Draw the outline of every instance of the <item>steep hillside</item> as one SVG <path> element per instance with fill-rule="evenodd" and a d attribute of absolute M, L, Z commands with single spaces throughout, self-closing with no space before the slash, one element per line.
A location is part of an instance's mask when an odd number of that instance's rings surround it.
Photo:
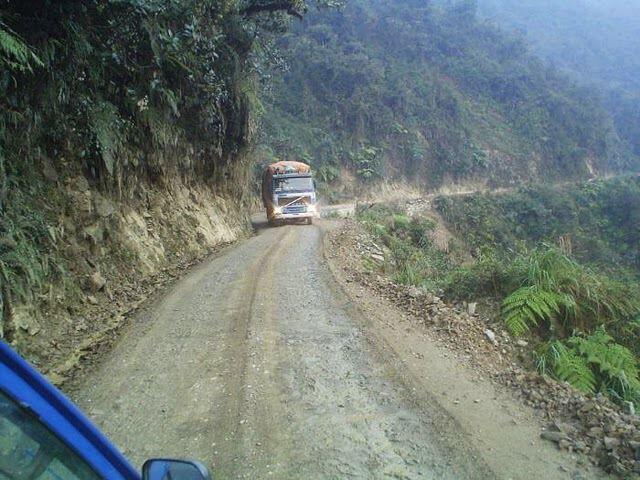
<path fill-rule="evenodd" d="M 640 406 L 640 344 L 637 337 L 640 332 L 640 260 L 638 256 L 640 207 L 640 177 L 626 177 L 556 188 L 534 187 L 497 195 L 473 195 L 454 198 L 439 198 L 434 205 L 451 230 L 474 252 L 475 264 L 460 269 L 450 277 L 450 292 L 470 299 L 492 294 L 502 301 L 502 319 L 506 328 L 518 337 L 531 331 L 549 342 L 541 345 L 537 351 L 538 367 L 586 392 L 601 391 L 621 402 L 628 401 Z"/>
<path fill-rule="evenodd" d="M 640 405 L 640 345 L 637 340 L 640 329 L 640 265 L 638 256 L 640 201 L 640 178 L 622 177 L 580 184 L 567 184 L 559 187 L 534 186 L 498 193 L 437 196 L 413 207 L 409 216 L 403 206 L 363 205 L 357 215 L 378 244 L 379 255 L 369 260 L 368 267 L 390 276 L 396 283 L 420 288 L 445 297 L 452 302 L 481 302 L 484 314 L 495 318 L 495 328 L 507 330 L 516 337 L 528 334 L 541 347 L 537 352 L 538 368 L 551 373 L 585 392 L 602 391 L 621 403 L 630 402 Z M 571 366 L 561 363 L 574 353 L 589 359 L 575 358 Z M 448 234 L 443 243 L 443 231 Z"/>
<path fill-rule="evenodd" d="M 252 115 L 259 68 L 269 56 L 268 37 L 286 30 L 290 18 L 302 16 L 307 7 L 306 2 L 154 0 L 28 1 L 4 2 L 0 8 L 0 337 L 11 342 L 34 362 L 45 362 L 50 369 L 70 356 L 72 364 L 87 346 L 87 339 L 109 330 L 112 321 L 119 324 L 128 302 L 144 298 L 164 274 L 210 252 L 216 245 L 234 240 L 248 230 L 248 208 L 253 199 L 249 184 L 251 162 L 249 147 L 257 129 Z M 309 4 L 322 5 L 333 2 L 314 0 Z"/>
<path fill-rule="evenodd" d="M 640 280 L 640 229 L 640 177 L 621 177 L 576 185 L 569 184 L 559 187 L 533 186 L 502 194 L 480 194 L 438 198 L 435 203 L 438 212 L 447 223 L 449 228 L 463 237 L 467 246 L 477 252 L 490 245 L 507 252 L 520 251 L 534 248 L 542 243 L 552 244 L 562 241 L 576 258 L 603 272 L 614 272 L 619 278 L 625 270 Z"/>
<path fill-rule="evenodd" d="M 509 30 L 516 30 L 525 37 L 539 55 L 584 84 L 594 85 L 601 90 L 606 106 L 612 114 L 616 129 L 623 140 L 628 143 L 636 156 L 640 156 L 640 57 L 636 54 L 640 49 L 640 3 L 628 0 L 609 0 L 601 2 L 589 0 L 545 1 L 479 0 L 480 12 L 495 23 Z"/>
<path fill-rule="evenodd" d="M 607 116 L 593 92 L 577 87 L 530 55 L 525 43 L 477 20 L 474 2 L 461 2 L 443 9 L 428 2 L 400 1 L 352 0 L 342 12 L 329 12 L 310 16 L 280 43 L 288 66 L 280 83 L 271 91 L 267 108 L 264 158 L 301 157 L 315 164 L 323 181 L 331 182 L 345 166 L 363 181 L 402 176 L 422 185 L 435 186 L 448 181 L 487 180 L 492 184 L 508 184 L 536 178 L 588 176 L 590 172 L 625 168 L 625 158 L 610 128 Z"/>
<path fill-rule="evenodd" d="M 640 91 L 640 59 L 636 53 L 640 48 L 640 25 L 637 20 L 640 16 L 640 3 L 632 0 L 567 0 L 560 2 L 549 0 L 519 0 L 478 0 L 481 14 L 495 22 L 523 33 L 536 51 L 559 67 L 563 68 L 588 81 L 635 91 Z"/>

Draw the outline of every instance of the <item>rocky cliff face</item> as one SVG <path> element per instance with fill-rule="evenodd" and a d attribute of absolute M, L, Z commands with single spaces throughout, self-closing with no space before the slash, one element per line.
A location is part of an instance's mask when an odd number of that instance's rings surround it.
<path fill-rule="evenodd" d="M 234 241 L 249 232 L 246 210 L 237 200 L 213 194 L 208 184 L 188 185 L 178 182 L 164 188 L 141 182 L 132 198 L 120 200 L 91 187 L 84 176 L 78 175 L 64 180 L 56 187 L 58 194 L 54 200 L 45 200 L 41 206 L 45 211 L 50 237 L 42 242 L 47 245 L 20 264 L 26 268 L 33 261 L 34 275 L 40 275 L 26 292 L 19 289 L 19 277 L 13 285 L 4 283 L 3 339 L 10 342 L 56 382 L 63 382 L 83 357 L 113 338 L 113 333 L 126 322 L 128 314 L 183 270 L 223 245 Z"/>
<path fill-rule="evenodd" d="M 253 198 L 248 183 L 252 158 L 248 150 L 256 125 L 251 116 L 250 99 L 255 89 L 253 63 L 249 63 L 257 23 L 238 14 L 236 2 L 118 2 L 28 1 L 8 3 L 0 8 L 0 334 L 42 367 L 65 363 L 84 342 L 109 327 L 135 299 L 143 298 L 175 268 L 185 265 L 245 233 L 249 225 L 246 211 Z"/>

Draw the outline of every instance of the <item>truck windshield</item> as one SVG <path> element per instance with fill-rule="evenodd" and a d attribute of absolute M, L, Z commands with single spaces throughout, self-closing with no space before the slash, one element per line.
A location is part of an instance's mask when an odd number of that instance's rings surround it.
<path fill-rule="evenodd" d="M 274 190 L 281 192 L 292 192 L 313 191 L 314 189 L 313 182 L 311 177 L 289 177 L 285 178 L 278 178 L 274 179 Z"/>

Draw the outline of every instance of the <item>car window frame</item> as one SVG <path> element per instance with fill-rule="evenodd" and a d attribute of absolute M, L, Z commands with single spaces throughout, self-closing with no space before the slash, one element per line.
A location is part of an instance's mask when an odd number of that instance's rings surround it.
<path fill-rule="evenodd" d="M 100 477 L 111 480 L 140 480 L 140 474 L 108 439 L 75 405 L 5 343 L 0 340 L 0 389 L 19 404 L 31 409 L 41 422 L 72 450 L 88 463 Z"/>
<path fill-rule="evenodd" d="M 30 421 L 40 426 L 42 430 L 47 432 L 56 439 L 59 445 L 54 446 L 55 450 L 64 450 L 62 453 L 71 455 L 85 466 L 94 476 L 91 480 L 103 478 L 102 476 L 86 459 L 86 458 L 71 445 L 62 438 L 44 422 L 42 418 L 27 405 L 21 402 L 13 395 L 0 387 L 0 395 L 5 397 L 12 402 L 14 407 L 22 413 Z M 54 454 L 52 460 L 57 459 L 66 469 L 75 474 L 74 470 L 67 462 L 68 458 Z M 43 444 L 35 437 L 29 434 L 29 430 L 21 428 L 21 426 L 10 420 L 9 421 L 18 428 L 19 428 L 22 434 L 42 446 Z"/>

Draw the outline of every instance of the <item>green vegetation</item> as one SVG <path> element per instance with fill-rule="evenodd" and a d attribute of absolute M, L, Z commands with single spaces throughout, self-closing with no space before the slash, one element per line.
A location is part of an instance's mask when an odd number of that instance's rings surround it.
<path fill-rule="evenodd" d="M 456 197 L 441 197 L 435 200 L 436 208 L 450 227 L 464 236 L 465 244 L 476 253 L 487 245 L 495 247 L 502 251 L 520 251 L 524 249 L 532 249 L 544 242 L 551 244 L 563 243 L 566 250 L 571 252 L 579 261 L 586 262 L 603 271 L 615 269 L 616 275 L 637 277 L 640 273 L 640 229 L 640 180 L 637 176 L 607 180 L 599 180 L 580 185 L 569 185 L 565 187 L 539 186 L 525 187 L 506 194 L 480 194 Z"/>
<path fill-rule="evenodd" d="M 22 302 L 31 304 L 46 296 L 42 289 L 48 281 L 58 283 L 64 274 L 58 248 L 64 216 L 71 210 L 74 224 L 86 221 L 75 205 L 69 206 L 74 179 L 87 179 L 89 187 L 123 199 L 144 195 L 144 184 L 162 185 L 203 182 L 215 189 L 217 194 L 232 194 L 240 204 L 249 202 L 250 159 L 247 150 L 256 129 L 255 112 L 259 110 L 258 92 L 261 75 L 273 54 L 272 39 L 286 31 L 292 18 L 301 18 L 311 6 L 320 8 L 340 5 L 337 0 L 172 0 L 96 0 L 82 1 L 29 0 L 4 2 L 0 8 L 0 331 L 10 303 Z"/>
<path fill-rule="evenodd" d="M 432 2 L 365 0 L 351 0 L 344 10 L 311 14 L 279 42 L 285 57 L 286 70 L 266 92 L 265 131 L 260 152 L 264 159 L 297 158 L 311 162 L 329 183 L 337 177 L 334 173 L 347 166 L 362 181 L 400 176 L 422 185 L 435 186 L 447 181 L 484 177 L 496 185 L 552 175 L 572 178 L 588 176 L 588 162 L 595 169 L 623 168 L 605 111 L 589 89 L 580 89 L 530 55 L 521 39 L 505 34 L 477 19 L 474 2 L 462 1 L 441 8 Z"/>
<path fill-rule="evenodd" d="M 325 194 L 346 175 L 360 185 L 396 177 L 426 186 L 471 179 L 486 179 L 490 185 L 520 183 L 524 180 L 555 177 L 585 178 L 595 171 L 623 171 L 635 166 L 620 135 L 633 148 L 639 132 L 635 92 L 618 90 L 610 94 L 617 131 L 593 90 L 576 86 L 531 55 L 522 39 L 502 32 L 478 18 L 475 1 L 351 0 L 342 9 L 342 0 L 61 0 L 5 1 L 0 8 L 0 328 L 10 303 L 35 303 L 54 295 L 44 287 L 68 278 L 59 245 L 68 222 L 86 226 L 90 210 L 69 212 L 79 179 L 88 189 L 124 199 L 145 196 L 145 184 L 206 183 L 219 194 L 233 195 L 238 205 L 250 203 L 253 154 L 249 147 L 259 138 L 261 160 L 295 158 L 312 163 Z M 439 291 L 456 300 L 490 297 L 502 301 L 505 324 L 515 334 L 535 334 L 546 342 L 539 354 L 541 367 L 587 391 L 603 390 L 620 399 L 637 399 L 638 314 L 640 271 L 640 188 L 638 178 L 594 182 L 578 187 L 529 187 L 508 194 L 439 198 L 434 205 L 457 239 L 445 254 L 434 242 L 439 226 L 428 218 L 409 218 L 395 208 L 373 207 L 358 215 L 389 252 L 382 269 L 398 282 Z M 258 138 L 259 115 L 265 124 Z M 302 19 L 291 29 L 291 18 Z"/>
<path fill-rule="evenodd" d="M 640 406 L 640 371 L 638 359 L 629 349 L 615 342 L 613 338 L 603 328 L 599 328 L 589 336 L 575 335 L 563 342 L 557 340 L 542 344 L 537 353 L 539 370 L 544 373 L 551 373 L 561 380 L 568 382 L 576 388 L 586 393 L 605 392 L 615 399 L 632 402 Z"/>
<path fill-rule="evenodd" d="M 436 224 L 427 218 L 407 218 L 398 208 L 379 206 L 359 210 L 358 217 L 379 242 L 388 248 L 382 270 L 399 283 L 443 292 L 449 299 L 457 301 L 487 298 L 502 304 L 501 312 L 495 313 L 514 336 L 533 335 L 541 341 L 537 353 L 539 370 L 551 374 L 585 392 L 603 391 L 616 400 L 640 402 L 639 360 L 640 356 L 640 266 L 638 262 L 640 200 L 640 178 L 615 179 L 554 188 L 546 186 L 530 187 L 503 194 L 480 194 L 436 198 L 436 208 L 458 240 L 450 243 L 448 254 L 438 249 L 432 240 Z"/>
<path fill-rule="evenodd" d="M 432 220 L 421 218 L 409 218 L 395 208 L 382 205 L 378 205 L 365 209 L 358 209 L 357 216 L 377 239 L 383 243 L 388 250 L 388 254 L 382 270 L 399 284 L 420 286 L 432 290 L 437 290 L 444 284 L 447 275 L 452 267 L 452 263 L 445 254 L 438 250 L 429 237 L 436 225 Z"/>
<path fill-rule="evenodd" d="M 617 134 L 629 145 L 636 157 L 640 157 L 640 57 L 636 54 L 640 49 L 640 28 L 637 21 L 640 16 L 640 5 L 636 2 L 621 0 L 596 1 L 588 0 L 565 0 L 561 2 L 553 0 L 478 0 L 479 8 L 483 15 L 506 29 L 520 31 L 536 53 L 556 66 L 568 72 L 576 79 L 586 85 L 595 85 L 600 89 L 605 105 L 611 113 Z"/>
<path fill-rule="evenodd" d="M 16 35 L 13 31 L 0 21 L 0 66 L 16 71 L 23 71 L 27 70 L 32 71 L 32 63 L 40 67 L 44 64 L 35 54 L 29 46 Z"/>
<path fill-rule="evenodd" d="M 307 7 L 304 1 L 291 2 L 214 0 L 205 1 L 185 0 L 166 2 L 154 0 L 93 0 L 88 2 L 56 1 L 9 2 L 0 9 L 0 141 L 8 175 L 18 177 L 48 158 L 58 167 L 60 156 L 71 160 L 73 169 L 82 171 L 92 180 L 122 191 L 142 177 L 153 181 L 173 176 L 205 178 L 219 183 L 242 163 L 242 150 L 251 138 L 252 124 L 250 108 L 260 62 L 269 50 L 269 34 L 287 26 L 286 13 L 300 17 Z"/>
<path fill-rule="evenodd" d="M 549 330 L 556 336 L 563 337 L 574 329 L 581 331 L 592 331 L 600 325 L 616 325 L 633 318 L 640 310 L 639 288 L 607 278 L 580 264 L 555 247 L 545 247 L 532 253 L 527 257 L 528 263 L 524 278 L 520 283 L 522 287 L 508 296 L 503 303 L 503 315 L 507 326 L 514 335 L 521 335 L 542 322 L 547 322 Z"/>
<path fill-rule="evenodd" d="M 27 303 L 52 300 L 43 288 L 46 280 L 59 282 L 62 287 L 67 288 L 67 273 L 57 251 L 57 244 L 61 235 L 60 229 L 52 225 L 50 212 L 40 212 L 28 207 L 27 198 L 34 194 L 51 195 L 51 191 L 31 192 L 26 195 L 22 192 L 15 192 L 12 196 L 12 202 L 5 205 L 1 224 L 0 248 L 0 335 L 10 339 L 13 332 L 5 328 L 2 321 L 4 308 L 12 301 Z M 68 293 L 73 294 L 71 288 Z"/>
<path fill-rule="evenodd" d="M 621 0 L 566 0 L 561 3 L 553 0 L 478 0 L 479 9 L 483 15 L 497 23 L 524 33 L 535 50 L 558 65 L 570 70 L 582 78 L 612 85 L 621 85 L 628 89 L 640 90 L 640 58 L 635 54 L 640 48 L 640 28 L 636 20 L 640 15 L 640 5 L 636 2 Z"/>

